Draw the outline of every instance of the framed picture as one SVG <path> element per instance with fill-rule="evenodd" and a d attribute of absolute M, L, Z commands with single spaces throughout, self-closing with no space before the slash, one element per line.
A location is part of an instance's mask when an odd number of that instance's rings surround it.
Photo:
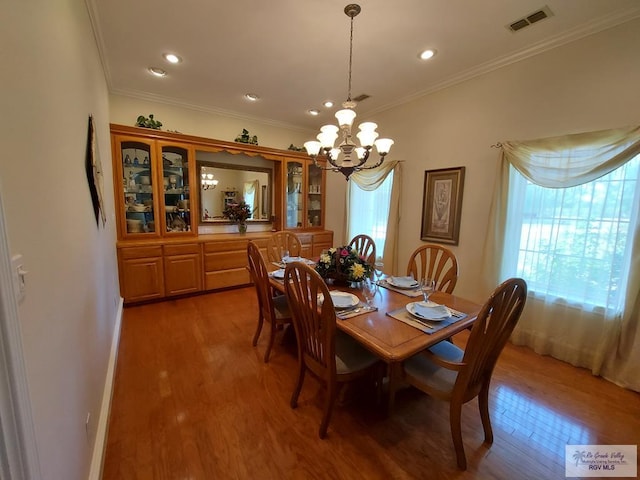
<path fill-rule="evenodd" d="M 98 227 L 101 219 L 103 227 L 106 223 L 106 214 L 103 202 L 103 174 L 102 167 L 98 153 L 96 135 L 93 117 L 90 115 L 88 119 L 87 142 L 85 160 L 85 168 L 95 217 Z"/>
<path fill-rule="evenodd" d="M 460 221 L 463 193 L 465 167 L 450 168 L 425 171 L 422 217 L 421 240 L 457 245 L 459 240 Z"/>

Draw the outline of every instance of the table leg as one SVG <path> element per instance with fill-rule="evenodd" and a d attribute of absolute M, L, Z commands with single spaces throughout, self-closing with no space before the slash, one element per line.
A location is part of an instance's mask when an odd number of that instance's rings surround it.
<path fill-rule="evenodd" d="M 390 416 L 393 410 L 395 399 L 395 395 L 401 380 L 402 368 L 401 362 L 393 362 L 388 365 L 389 378 L 388 376 L 388 394 L 387 411 L 387 415 Z"/>

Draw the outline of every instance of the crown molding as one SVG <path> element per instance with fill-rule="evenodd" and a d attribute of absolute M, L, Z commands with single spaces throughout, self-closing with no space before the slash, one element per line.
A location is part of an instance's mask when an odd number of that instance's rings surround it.
<path fill-rule="evenodd" d="M 640 6 L 638 6 L 611 14 L 592 21 L 558 35 L 550 37 L 532 46 L 510 55 L 501 57 L 466 70 L 426 89 L 422 90 L 366 112 L 367 117 L 413 101 L 438 91 L 474 78 L 545 52 L 626 23 L 640 17 Z"/>

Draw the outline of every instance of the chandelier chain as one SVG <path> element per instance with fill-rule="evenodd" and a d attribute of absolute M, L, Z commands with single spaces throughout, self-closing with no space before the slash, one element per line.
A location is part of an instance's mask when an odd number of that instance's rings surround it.
<path fill-rule="evenodd" d="M 353 28 L 354 16 L 350 15 L 351 22 L 350 37 L 350 46 L 349 59 L 348 82 L 348 97 L 346 101 L 351 102 L 352 73 L 352 63 L 353 41 Z"/>

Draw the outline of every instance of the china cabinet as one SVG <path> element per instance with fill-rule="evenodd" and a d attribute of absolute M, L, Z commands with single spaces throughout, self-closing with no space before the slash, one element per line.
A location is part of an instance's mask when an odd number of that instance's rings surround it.
<path fill-rule="evenodd" d="M 300 238 L 304 256 L 314 257 L 333 245 L 333 232 L 324 230 L 325 171 L 314 166 L 312 161 L 304 154 L 251 145 L 209 139 L 143 128 L 111 125 L 115 202 L 118 239 L 117 243 L 120 289 L 125 304 L 162 300 L 169 297 L 250 284 L 246 253 L 248 240 L 254 240 L 264 250 L 272 229 L 294 229 Z M 206 164 L 205 151 L 212 155 L 219 152 L 232 157 L 259 157 L 265 165 L 248 167 L 232 163 L 233 168 L 229 172 L 240 170 L 248 177 L 243 182 L 258 178 L 256 172 L 268 171 L 265 187 L 259 188 L 260 200 L 257 204 L 263 230 L 247 234 L 198 232 L 198 227 L 210 226 L 201 219 L 200 210 L 201 196 L 205 189 L 199 183 L 201 172 L 196 169 L 196 154 L 201 153 L 200 168 Z M 217 205 L 237 201 L 244 192 L 229 180 L 231 174 L 220 169 L 215 173 L 223 179 L 218 192 Z"/>
<path fill-rule="evenodd" d="M 315 228 L 321 228 L 324 224 L 324 203 L 325 171 L 314 164 L 311 160 L 302 158 L 285 158 L 285 221 L 284 225 L 286 229 Z"/>
<path fill-rule="evenodd" d="M 192 217 L 190 206 L 191 188 L 190 173 L 195 171 L 195 162 L 191 159 L 187 147 L 161 143 L 162 185 L 160 189 L 163 199 L 162 231 L 169 235 L 177 233 L 192 232 L 198 227 L 195 221 L 197 217 Z"/>
<path fill-rule="evenodd" d="M 118 218 L 118 234 L 120 239 L 170 236 L 178 234 L 191 235 L 197 227 L 190 208 L 191 186 L 194 182 L 195 164 L 188 146 L 158 141 L 126 135 L 113 135 L 115 197 L 118 210 L 124 213 Z"/>

